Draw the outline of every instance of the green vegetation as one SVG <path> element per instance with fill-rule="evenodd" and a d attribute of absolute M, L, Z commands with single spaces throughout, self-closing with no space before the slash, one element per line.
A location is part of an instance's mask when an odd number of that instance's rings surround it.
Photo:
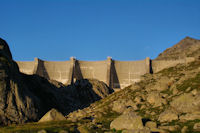
<path fill-rule="evenodd" d="M 199 73 L 193 78 L 191 78 L 186 80 L 181 84 L 177 86 L 177 89 L 181 91 L 186 91 L 190 86 L 191 90 L 195 89 L 200 90 L 200 81 L 199 83 L 200 79 L 200 73 Z"/>
<path fill-rule="evenodd" d="M 12 125 L 5 127 L 0 127 L 0 133 L 36 133 L 40 130 L 44 129 L 50 133 L 57 133 L 61 130 L 72 131 L 74 130 L 70 127 L 75 127 L 77 126 L 73 123 L 69 121 L 56 121 L 54 122 L 38 123 L 29 123 L 16 125 Z"/>

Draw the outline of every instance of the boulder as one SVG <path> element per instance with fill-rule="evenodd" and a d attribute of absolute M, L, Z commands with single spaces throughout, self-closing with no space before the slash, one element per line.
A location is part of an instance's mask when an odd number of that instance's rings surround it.
<path fill-rule="evenodd" d="M 180 113 L 190 113 L 194 112 L 199 111 L 200 105 L 200 94 L 195 95 L 195 96 L 191 93 L 185 93 L 181 95 L 174 98 L 172 102 L 170 103 L 171 107 L 175 109 Z"/>
<path fill-rule="evenodd" d="M 178 118 L 182 121 L 186 121 L 193 120 L 200 119 L 200 111 L 199 113 L 195 113 L 189 114 L 191 113 L 184 115 L 183 115 Z"/>
<path fill-rule="evenodd" d="M 170 86 L 172 84 L 172 80 L 171 82 L 170 79 L 168 77 L 164 76 L 165 77 L 161 77 L 158 81 L 159 82 L 156 82 L 154 86 L 152 88 L 153 90 L 162 91 L 167 90 Z"/>
<path fill-rule="evenodd" d="M 195 123 L 193 127 L 194 130 L 196 130 L 200 131 L 200 123 Z"/>
<path fill-rule="evenodd" d="M 159 115 L 158 121 L 162 122 L 160 123 L 166 122 L 170 122 L 174 120 L 178 120 L 178 116 L 176 112 L 171 110 L 165 110 L 164 112 Z"/>
<path fill-rule="evenodd" d="M 127 130 L 123 130 L 122 133 L 151 133 L 151 131 L 147 128 L 144 127 L 143 129 L 139 129 Z"/>
<path fill-rule="evenodd" d="M 180 130 L 180 126 L 179 125 L 175 125 L 173 126 L 159 126 L 159 129 L 162 129 L 170 131 L 176 131 Z"/>
<path fill-rule="evenodd" d="M 76 129 L 78 129 L 78 132 L 83 133 L 90 133 L 88 129 L 84 126 L 80 126 Z"/>
<path fill-rule="evenodd" d="M 188 128 L 189 127 L 185 126 L 181 129 L 181 133 L 186 133 L 188 130 Z"/>
<path fill-rule="evenodd" d="M 152 121 L 148 121 L 147 123 L 146 121 L 145 127 L 147 127 L 151 129 L 153 128 L 157 128 L 157 123 Z"/>
<path fill-rule="evenodd" d="M 147 97 L 147 102 L 149 103 L 155 107 L 158 107 L 163 105 L 161 104 L 166 104 L 167 103 L 166 100 L 161 97 L 159 92 L 155 91 L 150 93 L 149 93 Z"/>
<path fill-rule="evenodd" d="M 60 133 L 70 133 L 68 131 L 62 130 L 60 131 L 58 132 Z"/>
<path fill-rule="evenodd" d="M 126 101 L 122 99 L 120 99 L 118 100 L 113 102 L 113 105 L 112 110 L 116 112 L 121 113 L 127 108 L 126 105 Z"/>
<path fill-rule="evenodd" d="M 66 118 L 59 112 L 55 109 L 52 109 L 44 115 L 39 121 L 40 122 L 57 121 L 59 121 L 66 120 Z"/>
<path fill-rule="evenodd" d="M 112 129 L 121 130 L 125 129 L 132 130 L 143 129 L 144 125 L 143 127 L 142 118 L 140 116 L 136 115 L 136 113 L 131 111 L 125 114 L 123 114 L 118 117 L 111 122 L 110 127 Z"/>
<path fill-rule="evenodd" d="M 36 133 L 47 133 L 47 131 L 43 129 L 44 130 L 40 130 Z"/>

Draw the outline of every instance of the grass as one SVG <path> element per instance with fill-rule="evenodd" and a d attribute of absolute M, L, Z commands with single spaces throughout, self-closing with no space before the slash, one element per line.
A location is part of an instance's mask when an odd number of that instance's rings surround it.
<path fill-rule="evenodd" d="M 200 90 L 200 81 L 199 83 L 200 79 L 200 73 L 199 73 L 193 78 L 185 80 L 182 84 L 181 84 L 177 86 L 177 89 L 181 91 L 186 91 L 188 87 L 191 87 L 191 90 L 195 89 Z"/>
<path fill-rule="evenodd" d="M 73 125 L 74 127 L 77 126 L 69 121 L 54 121 L 54 122 L 38 123 L 29 123 L 16 125 L 12 125 L 4 127 L 0 127 L 0 133 L 36 133 L 40 130 L 44 129 L 45 130 L 49 133 L 57 133 L 61 130 L 71 131 L 70 130 L 70 129 Z"/>
<path fill-rule="evenodd" d="M 185 122 L 173 121 L 168 124 L 170 126 L 179 125 L 180 126 L 180 130 L 174 131 L 170 132 L 173 133 L 179 133 L 182 131 L 179 131 L 185 126 L 189 127 L 188 128 L 187 133 L 199 133 L 200 132 L 198 129 L 198 131 L 193 129 L 193 127 L 195 123 L 199 123 L 200 121 L 200 120 L 192 120 Z"/>

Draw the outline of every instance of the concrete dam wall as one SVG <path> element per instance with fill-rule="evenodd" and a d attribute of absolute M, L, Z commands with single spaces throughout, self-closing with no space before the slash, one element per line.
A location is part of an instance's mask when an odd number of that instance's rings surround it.
<path fill-rule="evenodd" d="M 116 88 L 123 88 L 132 84 L 136 82 L 140 81 L 142 75 L 146 74 L 147 73 L 155 73 L 165 68 L 171 67 L 181 63 L 187 63 L 193 61 L 193 59 L 189 58 L 177 60 L 152 60 L 152 61 L 147 57 L 146 59 L 138 61 L 118 61 L 114 60 L 109 57 L 108 56 L 107 60 L 101 61 L 79 61 L 72 57 L 69 61 L 44 61 L 40 59 L 36 58 L 32 61 L 25 62 L 21 61 L 17 61 L 17 63 L 21 72 L 27 74 L 36 74 L 46 78 L 47 79 L 51 80 L 55 80 L 63 83 L 64 84 L 70 84 L 75 82 L 75 80 L 88 78 L 86 79 L 97 79 L 106 83 L 109 87 Z"/>

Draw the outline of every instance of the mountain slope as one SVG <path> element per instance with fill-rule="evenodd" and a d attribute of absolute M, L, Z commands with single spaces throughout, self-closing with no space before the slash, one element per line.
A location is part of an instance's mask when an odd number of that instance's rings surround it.
<path fill-rule="evenodd" d="M 187 57 L 194 57 L 198 58 L 200 55 L 200 40 L 195 39 L 188 37 L 185 38 L 178 43 L 172 47 L 167 49 L 156 58 L 156 60 L 168 60 L 181 59 Z"/>

